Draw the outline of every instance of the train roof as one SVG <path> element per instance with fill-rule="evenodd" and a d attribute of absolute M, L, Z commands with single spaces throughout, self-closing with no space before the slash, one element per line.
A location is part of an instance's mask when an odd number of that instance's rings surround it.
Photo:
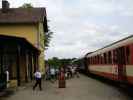
<path fill-rule="evenodd" d="M 87 57 L 94 56 L 98 54 L 101 54 L 105 52 L 119 47 L 130 44 L 131 43 L 133 43 L 133 35 L 131 35 L 118 41 L 112 43 L 106 46 L 95 51 L 91 53 L 87 53 L 86 56 Z"/>

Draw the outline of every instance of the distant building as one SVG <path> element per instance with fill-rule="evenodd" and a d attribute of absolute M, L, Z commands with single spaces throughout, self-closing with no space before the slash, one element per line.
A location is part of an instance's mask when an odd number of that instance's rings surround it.
<path fill-rule="evenodd" d="M 21 85 L 21 83 L 26 82 L 32 79 L 33 73 L 36 69 L 40 69 L 40 70 L 43 74 L 45 73 L 44 58 L 44 38 L 45 32 L 49 31 L 48 30 L 47 23 L 47 19 L 46 12 L 45 8 L 10 8 L 9 6 L 9 2 L 5 0 L 3 0 L 2 3 L 2 7 L 0 10 L 0 81 L 0 88 L 4 82 L 2 79 L 4 80 L 3 76 L 5 71 L 8 70 L 9 72 L 9 78 L 11 83 L 15 82 L 18 84 L 16 85 Z"/>

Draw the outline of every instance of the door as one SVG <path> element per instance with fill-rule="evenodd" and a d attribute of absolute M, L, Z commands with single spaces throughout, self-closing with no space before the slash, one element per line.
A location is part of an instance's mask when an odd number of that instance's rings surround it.
<path fill-rule="evenodd" d="M 118 80 L 121 82 L 125 82 L 126 80 L 126 62 L 125 51 L 124 47 L 121 47 L 116 50 L 117 52 L 117 57 L 118 71 Z"/>
<path fill-rule="evenodd" d="M 4 67 L 3 62 L 3 55 L 4 54 L 0 53 L 0 90 L 7 88 L 6 87 L 6 74 L 3 67 Z"/>

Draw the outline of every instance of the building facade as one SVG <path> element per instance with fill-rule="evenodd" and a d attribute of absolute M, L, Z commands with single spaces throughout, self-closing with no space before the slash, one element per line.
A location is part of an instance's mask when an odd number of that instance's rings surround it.
<path fill-rule="evenodd" d="M 34 72 L 37 68 L 38 69 L 42 72 L 43 75 L 45 73 L 44 60 L 44 43 L 45 33 L 48 32 L 47 23 L 47 19 L 46 12 L 45 8 L 10 8 L 9 6 L 9 2 L 5 0 L 3 0 L 2 3 L 2 7 L 0 10 L 0 38 L 2 38 L 2 42 L 0 39 L 0 47 L 2 51 L 0 52 L 6 52 L 3 54 L 4 53 L 0 53 L 1 58 L 0 59 L 4 59 L 2 60 L 0 60 L 0 67 L 1 73 L 4 73 L 5 70 L 3 69 L 8 69 L 9 71 L 9 79 L 12 80 L 16 80 L 18 85 L 25 81 L 31 80 Z M 10 43 L 10 47 L 9 45 Z M 10 63 L 11 61 L 11 65 Z"/>

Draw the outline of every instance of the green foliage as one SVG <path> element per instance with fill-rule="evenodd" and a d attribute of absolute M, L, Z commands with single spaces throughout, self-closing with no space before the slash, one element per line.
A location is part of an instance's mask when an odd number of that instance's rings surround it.
<path fill-rule="evenodd" d="M 72 59 L 60 59 L 56 57 L 51 58 L 53 59 L 48 59 L 48 61 L 47 61 L 50 67 L 58 68 L 61 67 L 65 67 L 69 65 L 71 63 Z"/>
<path fill-rule="evenodd" d="M 33 8 L 32 4 L 30 3 L 25 3 L 21 6 L 19 7 L 21 8 Z"/>
<path fill-rule="evenodd" d="M 70 64 L 71 63 L 71 59 L 60 59 L 61 65 L 64 67 Z"/>
<path fill-rule="evenodd" d="M 45 34 L 44 38 L 45 36 L 44 41 L 45 49 L 48 49 L 50 42 L 50 41 L 52 37 L 53 32 L 49 31 L 46 33 Z"/>
<path fill-rule="evenodd" d="M 48 63 L 50 67 L 59 68 L 60 66 L 60 60 L 56 57 L 51 58 L 53 59 L 48 59 Z"/>

